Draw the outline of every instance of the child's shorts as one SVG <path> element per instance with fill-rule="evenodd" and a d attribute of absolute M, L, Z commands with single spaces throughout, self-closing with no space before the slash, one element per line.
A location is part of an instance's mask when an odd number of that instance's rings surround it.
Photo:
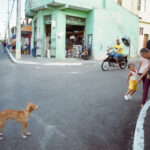
<path fill-rule="evenodd" d="M 138 83 L 137 81 L 133 80 L 129 80 L 129 89 L 132 90 L 137 91 Z"/>

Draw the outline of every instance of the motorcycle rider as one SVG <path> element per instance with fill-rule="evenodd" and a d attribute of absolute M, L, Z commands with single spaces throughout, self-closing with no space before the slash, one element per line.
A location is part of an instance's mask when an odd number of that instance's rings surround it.
<path fill-rule="evenodd" d="M 116 67 L 120 66 L 119 65 L 118 59 L 123 55 L 123 45 L 121 44 L 119 38 L 118 40 L 117 38 L 116 43 L 112 48 L 111 46 L 108 50 L 114 49 L 115 47 L 116 50 L 113 54 L 112 52 L 112 57 L 115 59 L 116 63 Z"/>

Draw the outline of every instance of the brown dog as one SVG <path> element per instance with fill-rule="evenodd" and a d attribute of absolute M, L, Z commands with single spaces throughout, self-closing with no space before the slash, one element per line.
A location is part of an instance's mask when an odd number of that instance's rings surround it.
<path fill-rule="evenodd" d="M 5 110 L 1 112 L 0 113 L 0 133 L 1 137 L 3 134 L 1 132 L 5 124 L 8 119 L 12 119 L 22 124 L 22 136 L 23 138 L 27 138 L 24 133 L 24 130 L 26 130 L 26 134 L 29 135 L 31 135 L 30 131 L 29 133 L 28 130 L 27 123 L 30 115 L 32 111 L 37 110 L 38 108 L 38 106 L 32 103 L 28 103 L 26 108 L 23 110 Z M 0 137 L 0 140 L 4 140 L 2 139 L 4 138 Z"/>

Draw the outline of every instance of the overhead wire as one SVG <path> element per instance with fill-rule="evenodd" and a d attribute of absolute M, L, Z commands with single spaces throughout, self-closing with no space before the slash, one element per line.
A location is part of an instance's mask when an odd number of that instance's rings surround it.
<path fill-rule="evenodd" d="M 10 22 L 12 14 L 15 2 L 15 0 L 13 0 L 11 11 L 9 19 Z"/>

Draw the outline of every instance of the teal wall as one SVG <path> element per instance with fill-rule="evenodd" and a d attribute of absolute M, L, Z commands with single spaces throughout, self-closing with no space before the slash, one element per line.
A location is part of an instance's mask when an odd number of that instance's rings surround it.
<path fill-rule="evenodd" d="M 86 27 L 85 34 L 86 32 L 85 37 L 86 41 L 86 45 L 88 45 L 88 35 L 91 34 L 93 35 L 94 29 L 94 10 L 90 12 L 89 11 L 88 16 L 86 20 Z M 91 55 L 93 58 L 94 53 L 93 50 Z M 92 46 L 94 44 L 94 40 L 92 40 Z"/>
<path fill-rule="evenodd" d="M 66 46 L 65 42 L 66 30 L 66 16 L 61 12 L 63 11 L 56 10 L 54 12 L 53 10 L 52 17 L 52 22 L 54 22 L 56 26 L 52 25 L 54 24 L 52 23 L 51 30 L 51 40 L 52 44 L 51 42 L 52 47 L 51 51 L 51 55 L 56 57 L 56 59 L 65 59 L 65 52 Z"/>
<path fill-rule="evenodd" d="M 129 36 L 131 40 L 131 56 L 133 57 L 137 55 L 138 51 L 138 17 L 137 17 L 131 13 L 109 0 L 107 0 L 106 3 L 106 7 L 103 8 L 105 9 L 94 9 L 94 21 L 93 44 L 93 49 L 94 57 L 95 59 L 104 57 L 106 52 L 105 52 L 108 47 L 109 46 L 115 44 L 115 42 L 117 38 L 121 39 L 124 36 Z M 127 54 L 128 54 L 128 50 L 130 49 L 124 46 L 124 53 Z"/>

